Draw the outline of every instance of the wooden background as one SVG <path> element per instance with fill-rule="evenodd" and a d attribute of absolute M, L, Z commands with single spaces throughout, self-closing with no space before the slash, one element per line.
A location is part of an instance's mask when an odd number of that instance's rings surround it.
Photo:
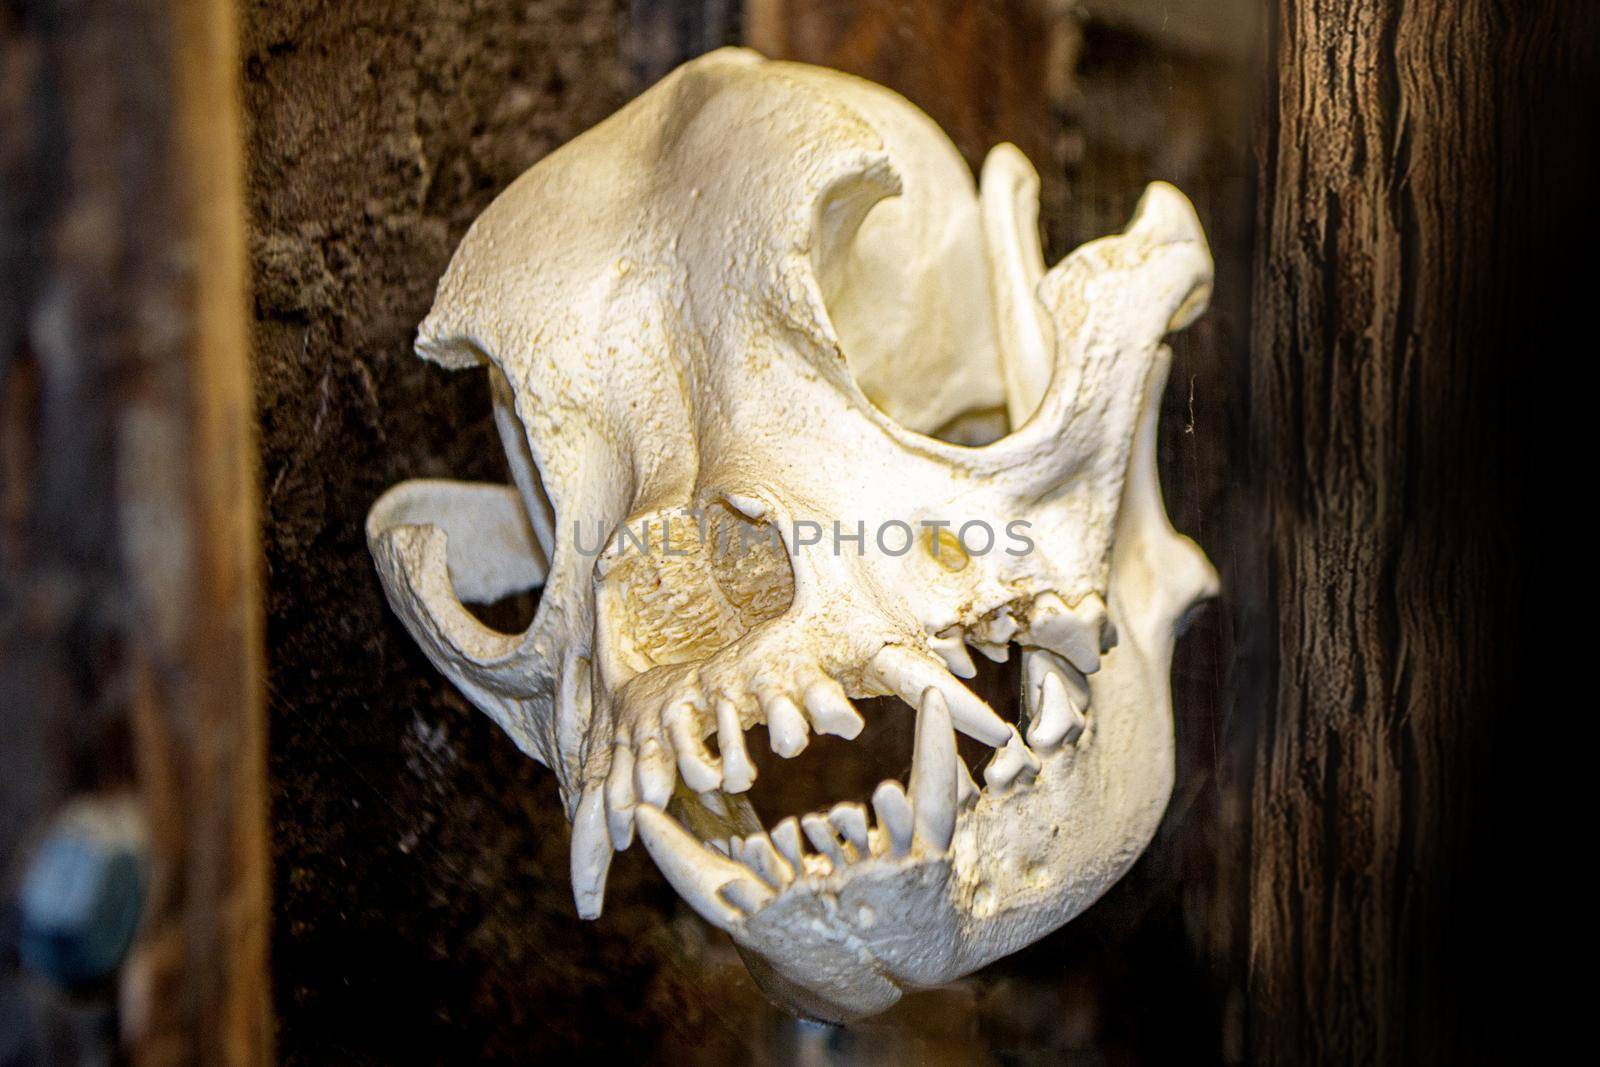
<path fill-rule="evenodd" d="M 254 2 L 130 0 L 96 6 L 0 2 L 0 866 L 9 893 L 48 815 L 69 796 L 135 790 L 156 828 L 157 901 L 139 952 L 117 988 L 67 995 L 17 970 L 12 906 L 0 913 L 0 1064 L 66 1061 L 123 1045 L 142 1061 L 406 1063 L 601 1055 L 670 1062 L 1227 1063 L 1492 1062 L 1504 977 L 1497 955 L 1506 814 L 1488 775 L 1526 691 L 1509 683 L 1529 625 L 1527 442 L 1552 440 L 1533 358 L 1568 350 L 1559 312 L 1581 307 L 1585 274 L 1562 270 L 1560 253 L 1588 248 L 1593 224 L 1570 207 L 1594 162 L 1581 132 L 1596 129 L 1592 7 L 1506 0 L 1281 0 L 1270 8 L 1199 0 L 748 0 Z M 847 1033 L 799 1026 L 764 1004 L 728 945 L 681 906 L 637 848 L 619 857 L 601 923 L 574 920 L 554 784 L 433 672 L 386 609 L 360 535 L 370 501 L 402 477 L 504 478 L 482 381 L 421 364 L 409 339 L 465 226 L 519 173 L 690 55 L 737 41 L 884 80 L 930 112 L 975 164 L 992 142 L 1014 140 L 1040 167 L 1048 258 L 1123 224 L 1145 181 L 1172 180 L 1196 202 L 1218 261 L 1213 310 L 1178 338 L 1159 454 L 1170 513 L 1217 561 L 1225 591 L 1180 645 L 1176 674 L 1178 789 L 1156 840 L 1129 876 L 1079 920 L 1024 952 Z M 258 421 L 245 413 L 246 335 Z"/>

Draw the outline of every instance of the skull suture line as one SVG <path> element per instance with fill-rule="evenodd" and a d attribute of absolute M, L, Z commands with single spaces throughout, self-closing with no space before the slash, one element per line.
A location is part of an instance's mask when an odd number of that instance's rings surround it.
<path fill-rule="evenodd" d="M 891 91 L 841 74 L 728 50 L 695 60 L 518 179 L 476 222 L 454 256 L 416 350 L 447 367 L 488 366 L 498 425 L 518 488 L 420 480 L 395 487 L 372 508 L 367 536 L 391 604 L 435 665 L 558 779 L 572 828 L 572 876 L 579 914 L 599 916 L 610 855 L 637 836 L 687 903 L 732 936 L 769 994 L 800 1013 L 834 1021 L 882 1011 L 907 989 L 942 984 L 1032 942 L 1080 913 L 1126 870 L 1151 838 L 1173 784 L 1169 656 L 1181 615 L 1216 585 L 1202 552 L 1168 525 L 1154 469 L 1155 422 L 1170 356 L 1160 339 L 1202 311 L 1212 264 L 1192 208 L 1171 186 L 1151 185 L 1125 233 L 1088 244 L 1045 272 L 1037 235 L 1037 174 L 1012 145 L 990 152 L 977 189 L 954 147 L 924 115 Z M 863 725 L 852 699 L 895 695 L 917 710 L 910 782 L 884 781 L 870 798 L 764 828 L 744 794 L 755 775 L 744 732 L 761 722 L 780 756 L 798 755 L 812 731 L 853 738 Z M 1023 659 L 1023 722 L 1009 724 L 956 679 L 973 675 L 968 648 L 1002 659 L 1015 644 Z M 544 584 L 536 618 L 520 636 L 491 631 L 462 607 Z M 1004 412 L 1011 432 L 983 444 L 952 444 L 983 410 Z M 978 787 L 956 751 L 955 729 L 995 748 Z M 1031 552 L 1004 537 L 1023 529 Z"/>

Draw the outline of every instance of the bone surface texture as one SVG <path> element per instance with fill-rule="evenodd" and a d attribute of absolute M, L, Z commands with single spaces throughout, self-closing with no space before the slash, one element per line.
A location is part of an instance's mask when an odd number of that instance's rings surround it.
<path fill-rule="evenodd" d="M 835 1022 L 882 1011 L 908 990 L 945 983 L 1036 940 L 1076 916 L 1124 873 L 1152 837 L 1173 785 L 1170 653 L 1182 615 L 1217 584 L 1203 553 L 1168 524 L 1155 474 L 1155 429 L 1170 356 L 1162 339 L 1204 310 L 1212 264 L 1192 206 L 1170 185 L 1151 185 L 1124 232 L 1089 243 L 1046 270 L 1037 233 L 1037 174 L 1012 145 L 994 148 L 976 181 L 948 139 L 904 98 L 855 77 L 726 49 L 687 63 L 611 118 L 540 162 L 500 195 L 463 238 L 416 339 L 417 353 L 446 367 L 486 370 L 514 487 L 419 480 L 393 487 L 370 511 L 367 538 L 391 606 L 435 666 L 557 779 L 571 826 L 571 877 L 578 914 L 600 917 L 613 851 L 641 845 L 690 907 L 732 936 L 768 994 L 798 1013 Z M 869 795 L 836 797 L 813 812 L 757 812 L 762 749 L 793 760 L 832 758 L 886 713 L 914 719 L 910 749 Z M 1023 691 L 1020 721 L 1010 722 L 968 688 L 976 653 L 1014 664 Z M 495 632 L 464 607 L 540 587 L 537 615 L 523 634 Z M 959 733 L 988 753 L 970 768 L 956 748 Z"/>

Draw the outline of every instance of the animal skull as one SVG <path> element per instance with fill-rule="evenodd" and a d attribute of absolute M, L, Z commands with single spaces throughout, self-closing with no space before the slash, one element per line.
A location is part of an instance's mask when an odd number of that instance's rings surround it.
<path fill-rule="evenodd" d="M 835 1021 L 882 1011 L 907 989 L 942 984 L 1030 943 L 1079 914 L 1127 869 L 1151 838 L 1173 784 L 1173 744 L 1167 676 L 1180 617 L 1217 584 L 1203 553 L 1169 526 L 1157 486 L 1153 435 L 1169 357 L 1160 340 L 1204 309 L 1212 265 L 1192 207 L 1169 185 L 1151 185 L 1125 233 L 1088 244 L 1045 272 L 1036 232 L 1037 174 L 1010 144 L 990 152 L 977 191 L 957 151 L 927 117 L 889 90 L 837 73 L 727 49 L 693 61 L 522 176 L 476 221 L 455 255 L 417 340 L 418 354 L 449 367 L 488 366 L 498 425 L 518 488 L 416 480 L 391 489 L 370 512 L 367 537 L 391 605 L 436 666 L 558 779 L 572 827 L 572 877 L 579 914 L 599 916 L 610 855 L 639 836 L 664 875 L 701 916 L 730 934 L 771 996 L 800 1013 Z M 744 732 L 761 722 L 779 755 L 796 756 L 812 731 L 854 738 L 863 721 L 852 700 L 888 695 L 917 709 L 910 781 L 884 781 L 870 798 L 764 827 L 743 794 L 755 775 Z M 1015 645 L 1023 658 L 1024 718 L 1007 723 L 957 679 L 973 675 L 968 648 L 1002 659 Z M 462 606 L 544 584 L 536 616 L 524 634 L 493 632 Z M 955 729 L 995 748 L 978 788 L 956 750 Z M 1003 412 L 1012 430 L 988 443 L 962 444 L 982 411 Z"/>

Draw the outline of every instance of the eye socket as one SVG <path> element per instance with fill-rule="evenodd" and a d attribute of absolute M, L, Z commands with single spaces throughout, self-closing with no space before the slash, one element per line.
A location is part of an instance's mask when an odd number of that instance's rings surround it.
<path fill-rule="evenodd" d="M 934 528 L 930 527 L 925 530 L 922 540 L 923 546 L 930 556 L 941 566 L 950 572 L 960 572 L 966 568 L 970 560 L 969 556 L 957 535 L 945 527 Z"/>

